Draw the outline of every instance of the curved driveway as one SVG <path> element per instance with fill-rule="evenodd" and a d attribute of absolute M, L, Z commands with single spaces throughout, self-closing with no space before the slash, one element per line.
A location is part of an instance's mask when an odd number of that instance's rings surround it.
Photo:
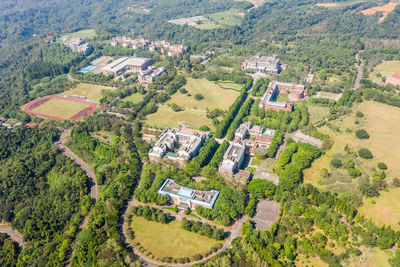
<path fill-rule="evenodd" d="M 20 247 L 23 248 L 25 247 L 25 244 L 23 240 L 23 235 L 17 231 L 11 228 L 12 227 L 5 226 L 1 226 L 0 229 L 0 233 L 4 233 L 10 236 L 11 240 L 12 239 L 19 244 Z"/>

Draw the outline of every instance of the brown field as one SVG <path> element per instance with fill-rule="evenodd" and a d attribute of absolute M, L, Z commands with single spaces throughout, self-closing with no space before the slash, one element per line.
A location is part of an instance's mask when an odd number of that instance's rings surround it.
<path fill-rule="evenodd" d="M 85 83 L 81 83 L 77 85 L 77 87 L 69 89 L 68 91 L 63 92 L 63 94 L 72 95 L 76 95 L 89 98 L 90 99 L 100 100 L 102 98 L 101 91 L 104 90 L 113 90 L 116 88 Z"/>
<path fill-rule="evenodd" d="M 316 4 L 315 5 L 315 6 L 320 7 L 334 7 L 338 5 L 337 3 L 318 3 Z"/>
<path fill-rule="evenodd" d="M 382 22 L 390 12 L 392 12 L 399 3 L 393 2 L 389 2 L 388 4 L 367 9 L 360 11 L 363 15 L 372 15 L 378 12 L 383 12 L 383 16 L 379 18 L 379 22 Z"/>

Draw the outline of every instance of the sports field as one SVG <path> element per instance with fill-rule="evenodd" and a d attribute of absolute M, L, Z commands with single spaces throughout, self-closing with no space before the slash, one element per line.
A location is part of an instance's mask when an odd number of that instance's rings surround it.
<path fill-rule="evenodd" d="M 400 60 L 392 60 L 390 61 L 384 61 L 380 64 L 375 67 L 373 71 L 373 72 L 370 73 L 369 78 L 378 83 L 382 83 L 382 77 L 385 77 L 394 72 L 400 71 Z M 379 77 L 376 76 L 380 73 L 381 77 Z"/>
<path fill-rule="evenodd" d="M 63 94 L 72 95 L 76 95 L 89 98 L 90 99 L 99 100 L 102 98 L 101 91 L 104 90 L 113 90 L 116 88 L 85 83 L 81 83 L 77 85 L 77 87 L 70 89 L 67 91 L 63 92 Z"/>
<path fill-rule="evenodd" d="M 32 112 L 60 118 L 64 119 L 68 119 L 72 117 L 89 106 L 88 104 L 78 102 L 70 101 L 65 99 L 57 98 L 52 98 L 43 104 L 33 109 Z"/>
<path fill-rule="evenodd" d="M 142 217 L 133 216 L 131 226 L 135 236 L 134 242 L 138 242 L 147 250 L 157 257 L 168 257 L 177 258 L 190 257 L 196 254 L 202 254 L 212 250 L 210 249 L 219 243 L 214 240 L 192 232 L 187 231 L 181 228 L 181 221 L 173 221 L 168 224 L 164 224 L 152 221 L 148 221 Z"/>
<path fill-rule="evenodd" d="M 167 103 L 171 104 L 175 103 L 186 108 L 193 108 L 197 109 L 206 110 L 207 108 L 211 110 L 217 108 L 224 109 L 224 110 L 228 109 L 235 100 L 239 94 L 241 86 L 235 83 L 231 82 L 219 83 L 211 82 L 204 78 L 202 79 L 198 79 L 188 78 L 187 83 L 184 87 L 188 92 L 188 94 L 183 94 L 179 92 L 175 93 L 172 97 Z M 193 97 L 197 94 L 201 94 L 204 98 L 199 101 Z M 190 94 L 191 96 L 187 95 Z"/>
<path fill-rule="evenodd" d="M 188 109 L 183 110 L 185 111 L 176 112 L 166 105 L 159 105 L 158 112 L 151 114 L 146 117 L 146 123 L 150 126 L 161 128 L 170 127 L 183 127 L 181 126 L 198 128 L 204 125 L 206 125 L 212 129 L 215 127 L 212 124 L 211 120 L 206 117 L 206 111 L 202 110 Z"/>

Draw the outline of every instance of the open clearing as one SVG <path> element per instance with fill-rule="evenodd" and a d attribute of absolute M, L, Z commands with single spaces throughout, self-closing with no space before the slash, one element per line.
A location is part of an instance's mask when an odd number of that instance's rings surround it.
<path fill-rule="evenodd" d="M 58 98 L 53 98 L 46 102 L 31 111 L 37 113 L 52 116 L 64 119 L 68 119 L 72 117 L 81 111 L 90 106 L 87 104 L 66 100 Z"/>
<path fill-rule="evenodd" d="M 344 148 L 347 143 L 353 151 L 357 151 L 361 148 L 368 148 L 372 153 L 374 158 L 370 160 L 366 160 L 357 158 L 360 163 L 361 172 L 368 177 L 371 173 L 371 168 L 376 167 L 378 162 L 382 162 L 386 163 L 388 167 L 386 180 L 389 181 L 395 177 L 399 177 L 400 171 L 400 138 L 400 109 L 395 107 L 380 103 L 369 101 L 365 101 L 357 106 L 353 114 L 347 115 L 336 121 L 331 121 L 332 125 L 339 127 L 340 132 L 334 131 L 326 126 L 320 128 L 321 131 L 330 135 L 334 142 L 333 147 L 325 154 L 314 162 L 311 167 L 304 172 L 304 182 L 312 184 L 320 189 L 334 191 L 340 193 L 355 193 L 359 182 L 359 178 L 351 179 L 345 170 L 331 168 L 330 162 L 334 155 L 345 155 Z M 400 203 L 400 201 L 394 201 L 395 195 L 399 196 L 400 190 L 391 188 L 389 192 L 381 192 L 381 196 L 375 199 L 377 204 L 368 203 L 372 200 L 364 198 L 366 207 L 361 208 L 361 212 L 378 223 L 391 223 L 392 227 L 400 230 L 398 223 L 400 220 L 400 211 L 395 203 Z M 364 140 L 356 139 L 354 131 L 361 128 L 366 129 L 371 138 Z M 321 169 L 326 168 L 330 173 L 334 173 L 336 178 L 323 179 L 321 176 Z M 359 120 L 359 125 L 353 124 L 356 118 L 354 114 L 358 110 L 364 113 L 364 117 Z M 352 132 L 345 132 L 349 128 Z"/>
<path fill-rule="evenodd" d="M 378 6 L 367 9 L 360 11 L 363 15 L 372 15 L 378 12 L 382 12 L 383 14 L 383 16 L 379 18 L 379 22 L 381 22 L 386 18 L 387 14 L 388 14 L 394 10 L 399 3 L 391 2 L 390 2 L 387 4 L 382 6 Z"/>
<path fill-rule="evenodd" d="M 77 85 L 77 87 L 69 89 L 68 91 L 63 92 L 63 94 L 72 95 L 76 95 L 89 98 L 90 99 L 100 100 L 102 98 L 101 91 L 104 90 L 113 90 L 116 88 L 85 83 L 81 83 Z"/>
<path fill-rule="evenodd" d="M 122 99 L 122 101 L 126 102 L 130 102 L 134 104 L 138 103 L 142 101 L 143 101 L 144 97 L 145 96 L 139 93 L 134 93 L 136 94 L 133 94 L 127 97 Z"/>
<path fill-rule="evenodd" d="M 192 232 L 187 231 L 181 228 L 181 222 L 175 221 L 171 222 L 168 224 L 164 224 L 152 221 L 148 221 L 142 217 L 133 216 L 131 226 L 135 236 L 134 242 L 138 242 L 147 250 L 151 252 L 154 256 L 161 257 L 171 257 L 175 258 L 190 257 L 199 253 L 201 254 L 209 251 L 219 242 Z"/>
<path fill-rule="evenodd" d="M 172 97 L 167 103 L 168 104 L 174 103 L 180 106 L 187 108 L 206 110 L 207 108 L 211 110 L 217 108 L 227 110 L 236 99 L 239 94 L 236 90 L 240 90 L 241 86 L 237 84 L 231 82 L 225 83 L 219 83 L 211 82 L 205 79 L 196 79 L 188 78 L 187 83 L 184 87 L 188 92 L 188 94 L 183 94 L 179 92 L 175 93 Z M 193 97 L 197 94 L 201 94 L 204 98 L 199 101 Z M 189 93 L 192 96 L 188 96 Z"/>
<path fill-rule="evenodd" d="M 224 11 L 211 14 L 207 15 L 211 20 L 221 25 L 231 26 L 238 25 L 241 23 L 242 17 L 243 16 L 239 15 L 239 10 L 234 8 L 231 8 L 231 9 Z"/>
<path fill-rule="evenodd" d="M 212 124 L 211 120 L 206 117 L 206 112 L 202 110 L 188 109 L 183 110 L 185 111 L 176 112 L 166 105 L 159 105 L 158 110 L 156 113 L 151 114 L 146 117 L 146 123 L 150 126 L 159 128 L 172 127 L 181 127 L 185 124 L 185 127 L 191 127 L 198 128 L 204 125 L 206 125 L 212 129 L 215 127 Z"/>
<path fill-rule="evenodd" d="M 83 30 L 68 34 L 62 37 L 72 38 L 75 37 L 75 38 L 90 39 L 96 36 L 96 32 L 95 29 L 87 29 Z"/>
<path fill-rule="evenodd" d="M 380 64 L 375 67 L 373 71 L 373 72 L 370 73 L 369 78 L 378 83 L 382 83 L 382 78 L 387 76 L 394 72 L 400 71 L 400 60 L 392 60 L 390 61 L 384 61 Z M 377 76 L 379 73 L 382 77 L 377 77 Z"/>
<path fill-rule="evenodd" d="M 315 6 L 320 7 L 333 7 L 337 6 L 337 3 L 318 3 L 316 4 L 315 5 Z"/>
<path fill-rule="evenodd" d="M 363 199 L 363 206 L 359 208 L 359 212 L 367 218 L 371 218 L 378 226 L 389 225 L 396 231 L 400 231 L 400 224 L 399 226 L 400 218 L 400 213 L 397 207 L 400 207 L 400 188 L 390 188 L 389 192 L 381 191 L 380 196 L 376 198 Z M 372 201 L 377 202 L 373 205 Z"/>
<path fill-rule="evenodd" d="M 329 114 L 329 107 L 325 107 L 311 104 L 312 103 L 307 103 L 307 108 L 310 115 L 310 121 L 311 123 L 315 123 L 320 121 L 327 117 Z"/>

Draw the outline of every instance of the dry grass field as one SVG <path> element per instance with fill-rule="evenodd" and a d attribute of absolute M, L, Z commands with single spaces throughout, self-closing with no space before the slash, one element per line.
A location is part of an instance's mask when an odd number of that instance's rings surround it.
<path fill-rule="evenodd" d="M 116 88 L 85 83 L 81 83 L 77 85 L 77 87 L 70 89 L 67 91 L 63 92 L 63 94 L 72 95 L 76 95 L 86 97 L 90 99 L 100 100 L 102 98 L 101 91 L 104 90 L 113 90 Z"/>
<path fill-rule="evenodd" d="M 184 87 L 188 92 L 188 94 L 183 94 L 179 92 L 175 93 L 172 97 L 167 103 L 168 104 L 175 103 L 186 108 L 191 108 L 205 110 L 207 108 L 211 110 L 217 108 L 224 109 L 228 109 L 235 100 L 239 94 L 239 92 L 235 90 L 240 90 L 241 86 L 237 84 L 231 83 L 224 83 L 218 84 L 209 81 L 205 79 L 196 79 L 188 78 L 187 83 Z M 201 94 L 204 98 L 199 101 L 193 97 L 197 94 Z M 191 96 L 187 95 L 190 94 Z"/>
<path fill-rule="evenodd" d="M 383 16 L 379 18 L 379 22 L 381 22 L 386 18 L 387 14 L 393 11 L 399 3 L 394 2 L 390 2 L 387 4 L 382 6 L 378 6 L 367 9 L 360 11 L 363 15 L 372 15 L 378 12 L 382 12 L 383 14 Z"/>
<path fill-rule="evenodd" d="M 73 37 L 85 39 L 90 39 L 96 36 L 96 32 L 95 29 L 87 29 L 83 30 L 68 34 L 62 37 L 72 38 Z"/>
<path fill-rule="evenodd" d="M 383 77 L 385 77 L 394 72 L 400 71 L 400 60 L 392 60 L 390 61 L 384 61 L 380 64 L 375 67 L 373 71 L 373 72 L 370 73 L 369 78 L 378 83 L 382 83 L 382 78 L 376 76 L 379 74 Z"/>
<path fill-rule="evenodd" d="M 190 257 L 199 253 L 201 254 L 211 250 L 218 242 L 214 240 L 192 232 L 187 231 L 181 228 L 181 221 L 173 221 L 168 224 L 164 224 L 152 221 L 148 221 L 142 217 L 133 217 L 131 226 L 135 236 L 134 242 L 139 242 L 146 250 L 150 251 L 153 255 L 161 258 L 164 257 L 171 257 L 175 258 Z"/>
<path fill-rule="evenodd" d="M 334 7 L 338 5 L 337 3 L 318 3 L 316 4 L 315 5 L 315 6 L 320 7 Z"/>
<path fill-rule="evenodd" d="M 186 127 L 191 127 L 198 128 L 204 125 L 206 125 L 212 129 L 215 127 L 212 124 L 211 120 L 206 117 L 206 111 L 202 110 L 188 109 L 183 110 L 185 111 L 176 112 L 166 105 L 159 105 L 158 112 L 151 114 L 146 117 L 146 124 L 150 126 L 159 128 L 172 127 L 182 127 L 183 124 Z"/>
<path fill-rule="evenodd" d="M 53 98 L 43 104 L 32 110 L 33 112 L 51 116 L 58 117 L 64 119 L 68 119 L 87 107 L 89 107 L 89 105 L 83 103 L 67 100 L 57 98 Z"/>

